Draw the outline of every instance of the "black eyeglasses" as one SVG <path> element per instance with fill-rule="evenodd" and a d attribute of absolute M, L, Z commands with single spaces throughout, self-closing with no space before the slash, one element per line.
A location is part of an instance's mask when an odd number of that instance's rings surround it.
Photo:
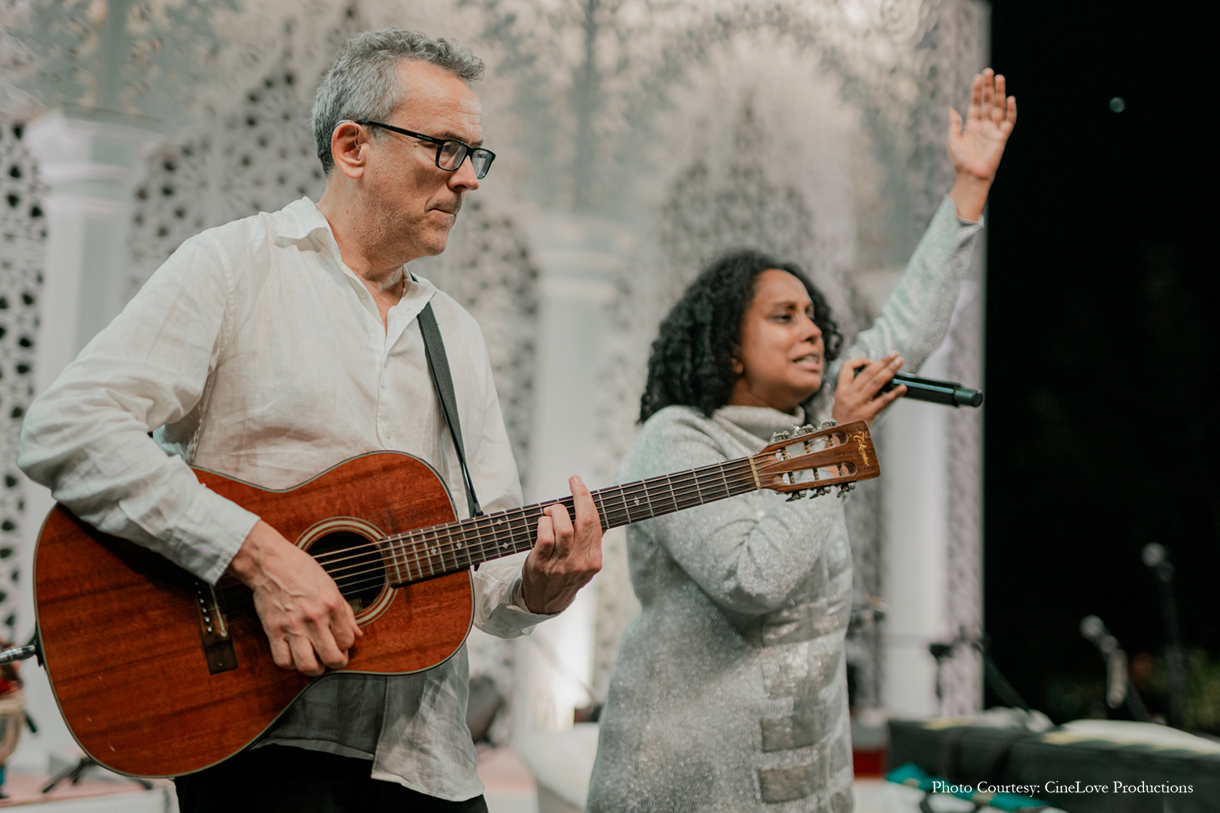
<path fill-rule="evenodd" d="M 354 123 L 379 128 L 438 145 L 435 159 L 436 167 L 446 171 L 455 171 L 459 169 L 468 154 L 477 179 L 484 179 L 495 158 L 495 153 L 485 148 L 474 148 L 460 141 L 452 139 L 440 139 L 378 122 L 363 120 Z"/>

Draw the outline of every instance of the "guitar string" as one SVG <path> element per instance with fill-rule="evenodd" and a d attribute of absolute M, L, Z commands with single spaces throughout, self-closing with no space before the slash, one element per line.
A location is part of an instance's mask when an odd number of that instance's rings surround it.
<path fill-rule="evenodd" d="M 489 549 L 486 539 L 504 536 L 505 530 L 496 526 L 509 525 L 523 519 L 535 519 L 541 516 L 544 508 L 559 504 L 572 508 L 574 499 L 570 496 L 558 500 L 535 504 L 479 517 L 430 526 L 392 535 L 317 557 L 319 562 L 336 564 L 350 558 L 360 558 L 374 549 L 389 543 L 403 542 L 406 546 L 424 544 L 425 548 L 440 548 L 445 555 L 455 549 L 477 548 L 484 553 L 499 546 L 492 545 Z M 660 481 L 666 480 L 668 475 L 648 480 L 600 490 L 594 494 L 594 498 L 605 503 L 615 497 L 606 492 L 619 491 L 621 496 L 630 497 L 646 492 Z M 625 517 L 630 521 L 631 512 L 622 508 L 612 508 L 600 512 L 604 517 L 613 514 L 610 527 L 614 527 L 613 521 Z M 693 482 L 688 486 L 683 486 L 685 493 L 698 489 L 698 484 Z M 424 542 L 429 533 L 437 537 L 436 542 Z M 695 470 L 701 475 L 709 475 L 713 472 Z M 672 476 L 688 475 L 692 472 L 679 472 Z M 448 540 L 439 539 L 442 533 Z M 714 472 L 718 481 L 720 472 Z"/>
<path fill-rule="evenodd" d="M 486 561 L 528 549 L 535 543 L 533 521 L 543 516 L 543 509 L 557 503 L 572 509 L 573 498 L 568 497 L 555 502 L 540 503 L 486 516 L 409 531 L 316 557 L 336 581 L 344 580 L 344 588 L 351 589 L 384 582 L 392 568 L 401 576 L 401 565 L 407 566 L 408 582 L 465 570 L 475 563 L 472 551 Z M 727 477 L 744 474 L 751 457 L 600 490 L 594 496 L 603 503 L 599 512 L 609 528 L 736 495 L 729 489 Z M 641 494 L 649 501 L 649 514 L 634 520 L 626 499 L 633 498 L 637 508 Z M 654 511 L 648 492 L 657 485 L 663 485 L 671 496 L 656 495 L 665 511 Z M 737 484 L 738 488 L 749 486 L 742 493 L 757 490 L 752 473 Z M 419 579 L 414 579 L 408 558 L 415 556 Z M 624 503 L 621 507 L 606 506 L 616 497 Z M 390 546 L 388 561 L 379 548 Z M 502 545 L 493 541 L 507 536 L 510 541 Z M 459 556 L 464 553 L 468 562 L 464 566 L 459 563 Z M 429 532 L 436 538 L 434 543 L 425 540 Z M 429 576 L 423 576 L 423 564 L 429 567 Z M 526 525 L 519 530 L 513 527 L 515 521 Z M 360 580 L 354 578 L 371 573 L 371 578 Z M 226 586 L 220 589 L 226 594 L 233 591 Z M 674 477 L 682 478 L 674 489 Z M 440 573 L 434 568 L 439 559 Z M 343 562 L 349 563 L 341 567 L 334 566 Z"/>
<path fill-rule="evenodd" d="M 343 567 L 327 570 L 330 575 L 349 589 L 384 582 L 392 568 L 401 576 L 401 564 L 409 571 L 407 583 L 463 570 L 474 564 L 473 550 L 485 561 L 508 555 L 505 551 L 519 552 L 533 546 L 535 537 L 532 522 L 542 516 L 542 509 L 555 503 L 547 502 L 469 520 L 417 529 L 317 557 L 324 567 L 339 562 L 351 562 Z M 743 474 L 749 458 L 601 490 L 595 496 L 603 502 L 600 512 L 612 527 L 687 508 L 735 495 L 727 489 L 727 477 Z M 625 499 L 633 497 L 638 508 L 640 493 L 650 502 L 648 515 L 635 518 Z M 664 511 L 653 511 L 647 491 L 662 484 L 673 496 L 657 495 Z M 737 484 L 746 493 L 757 489 L 752 474 Z M 388 542 L 391 546 L 389 561 L 379 555 L 370 563 L 369 558 Z M 507 535 L 510 542 L 500 545 L 484 542 L 486 530 L 493 540 Z M 606 503 L 616 496 L 624 502 L 623 507 L 607 507 Z M 231 594 L 234 590 L 245 590 L 242 585 L 220 587 L 222 593 Z M 414 578 L 408 555 L 414 555 L 419 578 Z M 678 476 L 683 477 L 676 490 L 667 482 Z M 557 501 L 571 509 L 572 497 Z M 426 542 L 428 532 L 437 538 L 435 543 Z M 464 552 L 468 563 L 463 566 L 458 562 Z M 353 577 L 371 574 L 371 578 L 358 581 Z M 512 522 L 522 522 L 526 526 L 517 530 Z M 455 540 L 453 530 L 464 526 Z M 423 564 L 429 567 L 428 577 L 423 575 Z M 496 529 L 495 525 L 507 525 L 507 529 Z M 402 556 L 401 562 L 394 556 L 395 552 Z M 439 559 L 440 573 L 434 567 Z M 439 539 L 442 531 L 448 539 Z M 420 544 L 425 548 L 421 559 Z M 396 550 L 393 543 L 402 543 Z M 618 490 L 618 495 L 606 494 Z"/>
<path fill-rule="evenodd" d="M 487 553 L 484 531 L 490 531 L 493 539 L 504 534 L 494 526 L 520 518 L 535 519 L 541 517 L 543 508 L 560 503 L 571 509 L 574 500 L 569 496 L 554 502 L 540 503 L 475 519 L 493 521 L 488 524 L 482 524 L 468 519 L 419 529 L 343 549 L 332 554 L 333 558 L 317 557 L 319 561 L 333 564 L 350 559 L 363 558 L 371 549 L 387 542 L 402 542 L 413 547 L 423 543 L 425 548 L 435 549 L 428 556 L 457 555 L 456 551 L 478 548 L 480 553 Z M 711 492 L 723 485 L 726 475 L 743 473 L 751 459 L 745 458 L 710 466 L 600 490 L 593 495 L 604 502 L 616 496 L 621 498 L 634 497 L 656 485 L 663 485 L 672 492 L 673 478 L 684 477 L 679 486 L 686 495 L 693 488 L 701 499 L 704 487 L 711 485 Z M 615 511 L 625 512 L 627 524 L 639 520 L 631 520 L 631 508 L 616 508 Z M 436 537 L 435 543 L 426 543 L 424 539 L 429 531 Z M 511 517 L 512 513 L 529 513 L 529 517 Z M 693 503 L 671 509 L 680 510 L 692 507 Z M 741 485 L 749 485 L 754 477 L 749 477 Z M 448 537 L 447 541 L 439 539 L 442 532 Z M 835 480 L 843 474 L 837 473 L 829 480 Z M 717 500 L 734 495 L 726 493 Z M 608 511 L 599 511 L 605 519 Z M 617 527 L 612 521 L 606 528 Z M 613 491 L 619 491 L 618 495 L 607 495 Z M 421 538 L 411 540 L 414 535 Z"/>
<path fill-rule="evenodd" d="M 662 488 L 655 501 L 666 509 L 658 513 L 675 511 L 757 489 L 752 473 L 745 477 L 745 466 L 740 466 L 727 464 L 698 470 L 695 476 L 685 476 L 674 485 L 674 478 L 692 473 L 685 472 L 600 491 L 594 497 L 602 503 L 599 512 L 610 528 L 648 518 L 652 514 L 636 517 L 634 508 L 640 508 L 640 495 L 649 503 L 649 512 L 653 501 L 648 493 L 658 486 Z M 448 573 L 448 559 L 453 559 L 455 569 L 463 569 L 457 562 L 464 553 L 468 567 L 475 562 L 472 553 L 483 556 L 482 561 L 501 557 L 518 543 L 515 522 L 526 522 L 527 548 L 533 546 L 533 522 L 542 516 L 542 508 L 555 503 L 540 503 L 514 512 L 491 515 L 488 522 L 472 523 L 468 521 L 422 529 L 387 538 L 392 542 L 406 540 L 400 551 L 415 556 L 419 563 L 421 553 L 426 557 L 430 575 L 435 573 L 433 559 L 438 558 Z M 333 563 L 357 557 L 341 555 L 355 550 L 360 558 L 367 558 L 369 544 L 340 551 L 326 562 Z M 496 545 L 495 540 L 505 536 L 507 530 L 513 544 Z M 728 487 L 728 476 L 737 480 L 734 491 L 719 492 Z M 836 472 L 823 481 L 832 485 L 843 476 Z M 569 497 L 559 502 L 571 510 L 574 501 Z M 432 533 L 434 540 L 427 540 L 428 533 Z M 614 506 L 616 496 L 621 505 Z M 489 557 L 489 550 L 498 554 Z"/>
<path fill-rule="evenodd" d="M 452 559 L 456 567 L 458 551 L 474 551 L 488 560 L 502 557 L 488 554 L 503 549 L 493 541 L 508 534 L 512 547 L 527 538 L 531 548 L 534 537 L 533 521 L 541 517 L 544 508 L 559 503 L 572 510 L 573 497 L 568 497 L 556 501 L 536 504 L 480 517 L 412 530 L 316 557 L 324 567 L 347 561 L 353 564 L 327 571 L 336 580 L 366 573 L 376 573 L 376 580 L 381 580 L 381 571 L 393 568 L 395 564 L 384 565 L 380 556 L 373 567 L 365 566 L 369 556 L 380 552 L 377 548 L 398 543 L 407 571 L 416 570 L 424 578 L 465 569 L 460 566 L 449 572 L 445 559 Z M 637 521 L 625 500 L 635 499 L 635 506 L 640 508 L 639 495 L 648 498 L 648 492 L 658 485 L 664 485 L 669 490 L 667 481 L 675 477 L 684 478 L 678 489 L 682 493 L 684 504 L 676 505 L 670 497 L 657 496 L 656 500 L 648 500 L 649 514 L 638 519 L 645 519 L 658 513 L 651 510 L 654 503 L 669 503 L 666 513 L 700 505 L 703 491 L 713 492 L 712 484 L 724 491 L 723 477 L 740 475 L 748 472 L 750 458 L 729 462 L 599 490 L 595 497 L 603 503 L 602 515 L 612 528 L 618 520 Z M 739 482 L 739 487 L 749 485 L 755 491 L 754 478 L 751 474 Z M 418 562 L 413 569 L 405 557 L 413 554 Z M 604 505 L 617 499 L 624 501 L 620 507 Z M 437 544 L 425 541 L 429 533 L 437 537 Z M 517 530 L 512 524 L 524 521 L 528 526 Z M 433 567 L 436 559 L 443 570 L 438 574 Z M 424 565 L 431 571 L 427 577 L 422 574 Z M 717 500 L 734 495 L 725 491 Z M 227 585 L 220 589 L 227 593 L 233 591 Z M 454 540 L 454 530 L 463 538 Z M 237 585 L 232 589 L 241 590 L 245 586 Z M 448 540 L 439 539 L 442 533 Z"/>
<path fill-rule="evenodd" d="M 526 533 L 533 539 L 534 527 L 532 522 L 542 516 L 544 508 L 558 503 L 572 509 L 574 499 L 570 496 L 554 502 L 541 503 L 483 517 L 420 529 L 386 537 L 384 541 L 404 543 L 401 549 L 423 545 L 427 557 L 453 558 L 456 564 L 458 553 L 473 551 L 483 555 L 504 547 L 493 542 L 507 533 L 515 540 L 519 533 Z M 631 509 L 625 505 L 625 500 L 648 492 L 652 487 L 676 476 L 683 476 L 684 480 L 680 487 L 684 496 L 701 495 L 708 483 L 699 484 L 698 478 L 714 477 L 716 481 L 722 480 L 721 472 L 700 469 L 597 491 L 595 498 L 604 504 L 599 512 L 608 523 L 607 528 L 614 527 L 617 520 L 633 521 Z M 378 544 L 374 542 L 346 549 L 325 560 L 326 564 L 335 564 L 348 559 L 363 558 Z M 606 493 L 618 490 L 625 506 L 617 509 L 605 505 L 615 497 Z M 512 527 L 514 521 L 527 521 L 530 526 L 520 531 Z M 670 510 L 681 510 L 697 503 L 689 503 Z M 425 539 L 430 532 L 436 539 L 431 543 Z M 353 551 L 359 551 L 355 556 L 347 556 Z M 448 539 L 439 538 L 443 532 Z M 733 495 L 726 493 L 721 498 Z M 344 572 L 339 569 L 329 572 Z"/>
<path fill-rule="evenodd" d="M 379 558 L 371 566 L 359 571 L 350 570 L 346 575 L 335 575 L 341 589 L 351 591 L 369 585 L 376 585 L 380 588 L 384 584 L 392 566 L 388 566 Z M 514 530 L 511 534 L 514 544 L 523 544 L 523 550 L 534 545 L 533 529 L 529 528 L 519 532 Z M 455 557 L 454 569 L 449 569 L 448 562 L 442 562 L 440 576 L 460 572 L 468 567 L 458 564 Z M 437 574 L 430 566 L 429 578 Z M 361 579 L 355 577 L 371 574 L 371 578 Z M 689 507 L 697 503 L 688 503 L 685 507 Z M 422 572 L 423 567 L 417 567 Z"/>
<path fill-rule="evenodd" d="M 375 555 L 376 542 L 345 549 L 342 554 L 358 548 L 364 549 L 364 553 L 361 557 L 345 556 L 340 561 L 360 558 L 364 560 L 339 571 L 328 570 L 329 574 L 345 589 L 351 590 L 366 585 L 383 584 L 391 570 L 397 569 L 392 561 L 387 565 L 380 556 L 373 565 L 362 570 L 354 569 L 366 565 L 369 555 Z M 477 520 L 500 518 L 513 514 L 519 515 L 515 519 L 527 522 L 521 529 L 513 528 L 510 521 L 507 535 L 512 539 L 512 545 L 523 544 L 525 549 L 532 547 L 534 540 L 534 527 L 532 521 L 542 516 L 542 508 L 555 503 L 540 503 L 505 512 L 477 518 Z M 726 470 L 723 478 L 720 471 L 713 472 L 711 467 L 694 471 L 701 475 L 715 475 L 714 481 L 720 492 L 713 500 L 722 499 L 739 494 L 757 490 L 753 476 L 739 477 L 743 472 L 729 470 L 740 468 L 730 464 L 723 464 Z M 699 489 L 699 484 L 691 481 L 689 485 L 681 486 L 676 490 L 674 499 L 665 498 L 674 508 L 664 504 L 665 511 L 655 511 L 649 502 L 649 517 L 681 510 L 708 502 L 704 494 L 711 495 L 712 489 Z M 441 542 L 442 547 L 450 548 L 455 567 L 450 570 L 442 554 L 429 554 L 429 559 L 440 557 L 442 572 L 433 571 L 429 562 L 430 572 L 428 576 L 423 576 L 422 565 L 417 563 L 416 568 L 420 573 L 420 579 L 460 572 L 468 568 L 457 564 L 457 545 Z M 238 583 L 217 588 L 218 596 L 234 609 L 240 608 L 242 596 L 252 598 L 248 590 Z M 648 492 L 646 486 L 656 486 L 669 477 L 662 476 L 620 487 L 626 495 Z M 613 520 L 625 519 L 627 523 L 633 522 L 631 508 L 624 503 L 624 507 L 604 509 L 601 513 L 605 517 L 612 517 L 610 527 L 614 527 Z M 381 542 L 399 538 L 407 538 L 447 527 L 442 525 L 423 529 L 415 529 L 406 533 L 384 538 Z M 726 488 L 728 475 L 738 480 L 737 487 L 744 490 L 734 493 Z M 484 561 L 500 556 L 487 556 L 487 545 L 481 543 L 477 546 L 485 557 Z M 487 523 L 476 522 L 480 535 L 488 527 Z M 598 491 L 598 497 L 604 497 L 604 492 L 616 490 L 616 486 Z M 358 580 L 353 577 L 371 574 L 371 578 Z M 453 526 L 470 523 L 470 519 L 451 524 Z M 493 536 L 504 536 L 506 531 L 495 531 Z M 572 497 L 567 497 L 566 504 L 571 507 Z M 680 472 L 679 475 L 689 475 L 695 472 Z M 493 551 L 501 546 L 492 544 Z M 464 545 L 468 550 L 476 545 Z M 711 479 L 703 485 L 710 485 Z M 322 557 L 318 557 L 319 562 L 323 561 Z M 411 568 L 408 564 L 408 576 Z M 235 600 L 234 593 L 239 594 Z"/>
<path fill-rule="evenodd" d="M 383 586 L 392 566 L 401 576 L 401 570 L 397 567 L 397 563 L 393 558 L 388 566 L 379 556 L 370 566 L 358 571 L 349 566 L 346 573 L 330 572 L 342 589 L 353 590 L 369 585 Z M 440 548 L 450 548 L 439 553 L 428 554 L 429 578 L 438 574 L 432 566 L 432 557 L 440 557 L 441 575 L 459 572 L 469 567 L 469 564 L 463 566 L 458 563 L 457 551 L 464 548 L 468 549 L 476 546 L 442 543 Z M 509 533 L 513 546 L 522 545 L 521 551 L 534 545 L 533 527 L 528 525 L 521 530 L 511 529 Z M 697 494 L 696 501 L 685 501 L 682 505 L 677 504 L 690 497 L 691 487 L 681 488 L 683 500 L 677 500 L 676 493 L 674 507 L 666 512 L 681 510 L 708 501 L 696 482 L 694 484 Z M 541 516 L 541 504 L 527 507 L 527 509 L 538 509 L 536 513 L 521 508 L 514 513 L 522 514 L 518 519 L 525 521 L 531 521 Z M 618 518 L 625 517 L 627 522 L 633 521 L 630 510 L 619 509 L 607 510 L 603 508 L 603 515 Z M 446 554 L 452 554 L 454 565 L 453 569 L 449 569 L 449 564 L 444 558 Z M 735 496 L 727 490 L 722 494 L 712 498 L 714 500 Z M 748 479 L 738 486 L 750 485 L 743 493 L 756 489 Z M 417 561 L 416 567 L 420 573 L 420 579 L 412 579 L 412 581 L 423 580 L 422 565 Z M 478 545 L 485 559 L 498 557 L 486 557 L 486 546 Z M 363 579 L 355 578 L 367 574 L 371 574 L 371 578 Z M 366 556 L 359 564 L 364 565 L 368 561 Z M 230 593 L 233 591 L 221 587 L 222 592 Z M 408 577 L 413 576 L 408 565 Z M 727 480 L 722 480 L 722 485 L 727 485 Z M 240 585 L 233 585 L 238 589 L 242 589 Z M 663 476 L 655 480 L 665 480 Z M 504 532 L 497 532 L 502 536 Z M 226 598 L 233 598 L 230 594 Z M 705 471 L 700 474 L 710 473 Z"/>
<path fill-rule="evenodd" d="M 349 569 L 346 574 L 337 575 L 332 571 L 328 571 L 340 586 L 341 591 L 355 592 L 363 586 L 383 585 L 390 572 L 395 569 L 393 564 L 387 565 L 379 559 L 373 566 L 359 571 Z M 238 611 L 252 602 L 253 595 L 241 585 L 232 585 L 218 588 L 218 596 L 225 602 L 227 610 Z M 511 530 L 508 534 L 512 537 L 514 545 L 520 543 L 532 548 L 534 540 L 534 529 L 531 525 L 519 530 Z M 438 573 L 430 573 L 428 577 L 422 577 L 422 567 L 417 567 L 421 572 L 421 579 L 462 572 L 467 567 L 457 566 L 452 570 L 442 561 L 442 568 L 447 568 Z M 696 498 L 665 512 L 653 512 L 653 516 L 703 504 L 706 500 Z M 630 520 L 631 512 L 616 509 L 605 513 L 625 517 Z M 748 481 L 743 480 L 741 485 L 750 485 L 749 489 L 738 494 L 755 490 L 752 475 Z M 717 500 L 736 495 L 723 490 Z M 684 497 L 689 497 L 693 490 L 688 488 L 681 491 Z M 353 578 L 370 574 L 371 578 Z M 525 508 L 516 510 L 524 514 Z M 536 517 L 521 517 L 526 520 Z M 537 516 L 541 516 L 540 509 Z"/>
<path fill-rule="evenodd" d="M 429 566 L 429 576 L 436 574 L 435 560 L 440 558 L 442 574 L 448 570 L 445 558 L 452 558 L 456 566 L 458 546 L 457 541 L 439 540 L 439 536 L 446 524 L 390 536 L 383 539 L 346 549 L 332 556 L 319 556 L 318 560 L 324 567 L 340 561 L 357 560 L 354 565 L 328 570 L 336 580 L 366 573 L 375 573 L 374 581 L 382 580 L 382 571 L 394 568 L 394 563 L 384 567 L 380 555 L 372 568 L 366 565 L 369 556 L 380 552 L 375 549 L 388 543 L 405 542 L 398 550 L 404 559 L 414 553 L 418 561 L 414 568 L 423 579 L 423 565 Z M 527 540 L 531 545 L 534 538 L 534 520 L 542 516 L 542 509 L 555 503 L 542 503 L 478 518 L 449 524 L 450 530 L 465 523 L 465 544 L 461 547 L 490 559 L 489 552 L 501 550 L 502 546 L 485 540 L 489 535 L 493 540 L 504 536 L 506 531 L 511 540 L 511 548 Z M 610 523 L 623 519 L 630 521 L 633 513 L 625 501 L 646 493 L 659 482 L 668 478 L 662 477 L 599 491 L 598 498 L 603 504 L 603 517 Z M 607 507 L 607 491 L 620 491 L 626 507 Z M 693 482 L 680 489 L 685 497 L 699 492 L 698 484 Z M 438 537 L 439 546 L 425 541 L 429 532 Z M 408 549 L 417 548 L 421 543 L 434 549 L 431 553 Z M 725 465 L 726 474 L 736 475 L 737 465 Z M 688 505 L 678 506 L 671 510 L 678 510 L 698 503 L 691 501 Z M 567 497 L 566 506 L 571 509 L 572 497 Z M 701 475 L 710 475 L 714 472 L 698 470 Z M 752 478 L 741 483 L 753 486 Z M 717 483 L 722 479 L 719 472 L 715 472 Z M 405 562 L 410 576 L 411 563 Z M 353 570 L 359 567 L 366 567 L 363 571 Z M 360 551 L 355 555 L 348 555 L 352 551 Z M 519 522 L 525 527 L 514 527 Z"/>

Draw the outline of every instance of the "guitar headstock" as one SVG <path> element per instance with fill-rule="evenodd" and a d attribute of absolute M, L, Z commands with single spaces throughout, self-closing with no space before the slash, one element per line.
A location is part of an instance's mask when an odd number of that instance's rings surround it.
<path fill-rule="evenodd" d="M 839 485 L 841 492 L 849 490 L 856 481 L 878 477 L 880 470 L 866 421 L 856 421 L 847 424 L 816 429 L 810 425 L 777 435 L 769 445 L 751 458 L 761 487 L 781 492 L 791 492 L 793 500 L 808 491 L 814 496 L 828 493 L 831 487 Z"/>

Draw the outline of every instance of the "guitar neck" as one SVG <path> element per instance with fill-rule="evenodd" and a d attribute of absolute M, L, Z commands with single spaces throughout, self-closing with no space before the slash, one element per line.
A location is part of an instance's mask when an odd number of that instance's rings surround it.
<path fill-rule="evenodd" d="M 531 549 L 536 541 L 536 527 L 545 507 L 561 504 L 574 516 L 572 496 L 561 499 L 544 502 L 455 522 L 424 528 L 387 538 L 391 556 L 390 570 L 395 577 L 395 586 L 469 569 L 481 563 Z M 752 456 L 593 491 L 592 497 L 599 514 L 603 531 L 757 490 L 763 487 Z"/>

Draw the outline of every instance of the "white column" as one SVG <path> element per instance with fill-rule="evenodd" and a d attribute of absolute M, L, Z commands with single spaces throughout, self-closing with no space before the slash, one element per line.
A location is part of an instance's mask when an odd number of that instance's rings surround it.
<path fill-rule="evenodd" d="M 43 201 L 48 232 L 35 370 L 35 395 L 45 390 L 83 347 L 121 308 L 123 273 L 128 262 L 127 239 L 133 211 L 132 191 L 138 179 L 142 156 L 164 138 L 157 122 L 101 111 L 68 108 L 54 111 L 28 124 L 24 141 L 38 158 L 40 174 L 47 188 Z M 49 749 L 72 743 L 42 669 L 28 661 L 22 670 L 29 712 L 40 727 L 39 735 L 25 735 L 13 761 L 43 771 Z M 42 519 L 54 504 L 48 490 L 27 480 L 25 487 L 25 520 L 20 570 L 23 579 L 18 608 L 19 640 L 24 641 L 33 631 L 35 623 L 32 592 L 33 552 Z"/>
<path fill-rule="evenodd" d="M 930 642 L 952 638 L 948 631 L 946 561 L 948 549 L 948 511 L 947 428 L 954 409 L 940 405 L 901 400 L 892 406 L 879 428 L 883 435 L 882 471 L 886 481 L 882 497 L 883 525 L 883 594 L 889 608 L 883 628 L 883 705 L 891 714 L 901 717 L 930 717 L 939 713 L 935 693 L 935 662 L 927 649 Z M 919 372 L 923 377 L 945 380 L 947 356 L 944 346 L 927 360 Z"/>
<path fill-rule="evenodd" d="M 113 319 L 121 307 L 122 279 L 128 261 L 127 241 L 133 210 L 132 194 L 144 153 L 163 138 L 157 122 L 101 111 L 59 109 L 29 124 L 25 141 L 38 158 L 41 176 L 48 189 L 43 201 L 49 227 L 42 299 L 41 328 L 35 373 L 37 391 L 43 391 L 96 333 Z"/>
<path fill-rule="evenodd" d="M 568 495 L 568 477 L 578 473 L 592 490 L 609 484 L 590 481 L 594 465 L 600 383 L 605 364 L 605 337 L 607 330 L 607 307 L 613 297 L 611 272 L 622 263 L 630 249 L 632 235 L 627 226 L 601 218 L 556 212 L 531 225 L 532 246 L 542 271 L 534 425 L 531 437 L 532 459 L 526 497 L 528 503 Z M 530 638 L 518 642 L 515 702 L 515 738 L 537 731 L 571 728 L 573 709 L 591 702 L 586 689 L 592 679 L 596 601 L 592 590 L 586 588 L 562 615 L 539 626 Z"/>

